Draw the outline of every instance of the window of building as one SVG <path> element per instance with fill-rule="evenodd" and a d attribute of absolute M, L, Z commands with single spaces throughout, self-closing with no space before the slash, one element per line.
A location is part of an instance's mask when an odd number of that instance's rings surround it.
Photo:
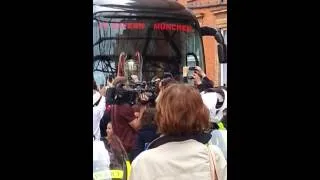
<path fill-rule="evenodd" d="M 198 21 L 200 26 L 203 26 L 203 20 L 204 14 L 202 13 L 198 14 L 197 13 L 196 17 Z"/>

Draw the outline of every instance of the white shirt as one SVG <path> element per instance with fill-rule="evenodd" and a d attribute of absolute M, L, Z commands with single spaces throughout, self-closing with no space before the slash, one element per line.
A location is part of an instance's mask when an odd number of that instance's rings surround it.
<path fill-rule="evenodd" d="M 104 114 L 106 107 L 106 101 L 104 96 L 102 96 L 100 101 L 98 105 L 93 107 L 93 135 L 94 135 L 96 140 L 100 140 L 100 121 L 102 118 Z"/>
<path fill-rule="evenodd" d="M 202 91 L 201 96 L 204 104 L 205 104 L 209 111 L 210 115 L 210 121 L 213 122 L 218 123 L 223 117 L 223 109 L 224 111 L 227 107 L 227 92 L 224 90 L 223 89 L 225 96 L 224 101 L 223 101 L 223 105 L 218 109 L 216 109 L 216 105 L 218 100 L 220 101 L 224 100 L 223 99 L 221 95 L 215 92 L 212 92 L 204 93 Z M 218 110 L 220 111 L 217 111 Z"/>
<path fill-rule="evenodd" d="M 110 159 L 108 151 L 106 149 L 103 141 L 93 141 L 93 162 L 104 162 L 103 164 L 93 163 L 93 172 L 95 175 L 95 172 L 99 172 L 103 171 L 105 179 L 111 179 L 111 173 L 109 167 L 110 163 Z"/>
<path fill-rule="evenodd" d="M 226 160 L 227 158 L 227 130 L 213 130 L 211 133 L 212 137 L 211 140 L 212 144 L 213 144 L 219 147 L 223 153 Z"/>

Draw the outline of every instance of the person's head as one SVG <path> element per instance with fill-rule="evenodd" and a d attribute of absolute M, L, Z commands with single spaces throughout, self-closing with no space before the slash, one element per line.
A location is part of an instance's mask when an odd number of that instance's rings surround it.
<path fill-rule="evenodd" d="M 115 88 L 116 87 L 121 84 L 125 84 L 127 80 L 124 76 L 117 76 L 114 80 L 112 84 Z"/>
<path fill-rule="evenodd" d="M 107 139 L 110 140 L 112 135 L 113 135 L 112 122 L 110 122 L 112 121 L 108 122 L 106 130 L 107 135 Z"/>
<path fill-rule="evenodd" d="M 161 96 L 163 91 L 168 87 L 173 84 L 177 83 L 177 81 L 176 81 L 172 78 L 164 78 L 166 79 L 162 79 L 159 83 L 159 91 L 158 96 L 155 101 L 158 102 Z"/>
<path fill-rule="evenodd" d="M 161 80 L 159 84 L 160 90 L 160 91 L 166 89 L 168 86 L 175 83 L 178 83 L 175 81 L 176 80 L 170 77 L 166 78 L 165 78 Z"/>
<path fill-rule="evenodd" d="M 106 82 L 112 83 L 114 79 L 114 76 L 113 75 L 109 75 L 106 80 L 108 81 Z"/>
<path fill-rule="evenodd" d="M 132 108 L 134 112 L 134 115 L 137 119 L 140 115 L 140 106 L 136 104 L 132 106 Z"/>
<path fill-rule="evenodd" d="M 196 134 L 208 129 L 209 127 L 209 112 L 203 102 L 199 93 L 197 89 L 188 85 L 184 84 L 173 84 L 168 87 L 163 91 L 162 96 L 159 100 L 156 106 L 157 111 L 155 117 L 159 132 L 166 135 L 179 135 Z"/>
<path fill-rule="evenodd" d="M 150 107 L 146 109 L 143 113 L 141 119 L 141 125 L 142 127 L 148 125 L 154 124 L 154 120 L 156 112 L 156 108 L 155 108 Z"/>
<path fill-rule="evenodd" d="M 116 167 L 121 169 L 121 165 L 123 161 L 128 159 L 128 157 L 124 147 L 119 137 L 114 134 L 114 135 L 111 136 L 109 140 L 108 138 L 108 144 L 109 145 L 105 144 L 107 146 L 105 146 L 108 151 L 113 154 L 112 158 L 110 160 L 110 166 L 115 166 L 120 165 L 120 167 Z"/>
<path fill-rule="evenodd" d="M 94 79 L 93 82 L 93 90 L 99 91 L 98 90 L 97 85 Z"/>
<path fill-rule="evenodd" d="M 173 77 L 172 73 L 168 72 L 164 72 L 163 77 L 163 79 L 169 78 L 173 79 Z"/>

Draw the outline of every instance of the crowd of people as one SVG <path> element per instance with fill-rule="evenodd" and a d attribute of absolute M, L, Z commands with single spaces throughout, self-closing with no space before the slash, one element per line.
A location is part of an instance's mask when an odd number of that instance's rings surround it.
<path fill-rule="evenodd" d="M 126 87 L 127 78 L 119 76 L 107 83 L 107 86 L 100 88 L 93 81 L 93 144 L 103 143 L 109 157 L 103 161 L 109 161 L 104 165 L 112 169 L 123 170 L 122 178 L 133 180 L 166 179 L 180 179 L 227 180 L 227 87 L 214 87 L 214 83 L 209 79 L 201 68 L 197 66 L 192 74 L 194 85 L 187 84 L 188 80 L 189 67 L 183 67 L 183 83 L 169 76 L 155 79 L 155 99 L 143 91 L 135 94 Z M 94 155 L 94 161 L 98 159 Z"/>

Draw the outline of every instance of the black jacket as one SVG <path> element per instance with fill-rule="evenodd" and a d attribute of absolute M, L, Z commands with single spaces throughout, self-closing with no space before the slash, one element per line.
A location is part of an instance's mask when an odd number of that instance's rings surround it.
<path fill-rule="evenodd" d="M 111 111 L 106 110 L 104 113 L 104 114 L 101 120 L 100 121 L 100 132 L 101 138 L 103 138 L 107 136 L 106 130 L 107 128 L 107 124 L 111 121 L 110 112 Z"/>
<path fill-rule="evenodd" d="M 214 86 L 213 80 L 212 82 L 206 75 L 202 80 L 202 83 L 199 85 L 197 87 L 199 91 L 200 92 L 201 92 L 207 89 L 215 87 Z M 184 83 L 188 83 L 188 79 L 187 77 L 183 77 L 183 79 Z"/>
<path fill-rule="evenodd" d="M 157 129 L 155 125 L 147 125 L 143 127 L 138 131 L 138 134 L 136 140 L 135 145 L 132 152 L 132 159 L 133 159 L 139 155 L 140 153 L 144 151 L 149 144 L 151 142 L 155 139 L 159 137 L 160 136 L 156 133 Z"/>
<path fill-rule="evenodd" d="M 188 135 L 174 136 L 162 136 L 152 141 L 147 148 L 148 149 L 156 148 L 157 147 L 161 145 L 165 144 L 169 142 L 178 142 L 187 140 L 192 139 L 193 139 L 203 144 L 207 144 L 210 140 L 212 136 L 210 133 L 203 132 L 203 133 L 196 134 L 192 135 Z"/>

